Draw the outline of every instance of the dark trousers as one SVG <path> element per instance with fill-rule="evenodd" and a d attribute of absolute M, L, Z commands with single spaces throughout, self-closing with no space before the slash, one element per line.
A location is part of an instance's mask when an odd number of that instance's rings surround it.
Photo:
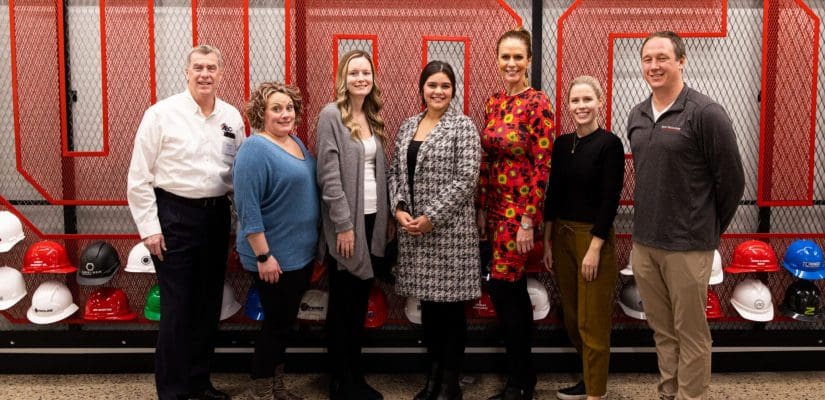
<path fill-rule="evenodd" d="M 326 329 L 328 337 L 328 355 L 330 359 L 330 371 L 333 379 L 342 382 L 363 376 L 363 367 L 361 361 L 361 355 L 364 325 L 370 292 L 373 285 L 374 279 L 363 280 L 344 270 L 338 270 L 336 261 L 331 256 L 328 270 L 329 282 L 329 302 L 326 323 Z M 371 246 L 371 239 L 376 215 L 365 215 L 365 223 L 368 246 Z M 372 262 L 377 261 L 372 256 Z"/>
<path fill-rule="evenodd" d="M 167 249 L 163 261 L 153 256 L 160 290 L 161 316 L 155 358 L 155 378 L 159 400 L 171 400 L 204 390 L 210 386 L 210 366 L 220 313 L 222 294 L 228 249 L 230 222 L 229 202 L 226 197 L 200 202 L 188 200 L 157 190 L 158 215 Z"/>
<path fill-rule="evenodd" d="M 269 378 L 273 377 L 276 366 L 284 362 L 284 357 L 289 329 L 295 323 L 301 299 L 308 285 L 312 267 L 312 263 L 300 269 L 281 273 L 278 283 L 268 283 L 261 280 L 257 271 L 250 274 L 258 291 L 265 317 L 256 339 L 252 363 L 251 374 L 252 379 Z"/>
<path fill-rule="evenodd" d="M 536 375 L 533 368 L 531 355 L 533 330 L 532 307 L 526 285 L 526 275 L 517 281 L 513 282 L 491 279 L 489 283 L 489 292 L 496 311 L 497 316 L 503 336 L 506 349 L 506 364 L 508 380 L 507 385 L 524 389 L 533 388 L 536 382 Z"/>
<path fill-rule="evenodd" d="M 460 371 L 467 339 L 467 322 L 465 310 L 465 302 L 437 302 L 421 301 L 423 337 L 427 350 L 430 363 L 439 364 L 443 370 L 454 371 Z"/>

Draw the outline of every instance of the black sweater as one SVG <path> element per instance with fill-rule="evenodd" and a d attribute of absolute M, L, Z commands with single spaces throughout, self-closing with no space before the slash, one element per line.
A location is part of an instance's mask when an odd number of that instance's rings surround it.
<path fill-rule="evenodd" d="M 616 215 L 624 177 L 624 150 L 620 139 L 610 132 L 599 127 L 595 132 L 580 139 L 573 133 L 562 135 L 554 142 L 552 154 L 552 164 L 547 195 L 545 199 L 544 220 L 549 222 L 556 218 L 594 224 L 591 234 L 603 239 L 607 238 Z"/>

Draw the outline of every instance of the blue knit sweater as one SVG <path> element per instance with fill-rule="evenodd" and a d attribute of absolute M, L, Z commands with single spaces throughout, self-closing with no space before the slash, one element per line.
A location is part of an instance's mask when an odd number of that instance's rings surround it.
<path fill-rule="evenodd" d="M 316 173 L 316 162 L 299 139 L 294 136 L 306 159 L 300 160 L 260 135 L 254 135 L 243 142 L 234 161 L 234 202 L 238 215 L 237 248 L 244 270 L 257 271 L 256 257 L 246 237 L 252 233 L 264 232 L 270 250 L 283 271 L 297 270 L 307 265 L 315 256 L 318 237 L 319 199 L 315 177 Z"/>

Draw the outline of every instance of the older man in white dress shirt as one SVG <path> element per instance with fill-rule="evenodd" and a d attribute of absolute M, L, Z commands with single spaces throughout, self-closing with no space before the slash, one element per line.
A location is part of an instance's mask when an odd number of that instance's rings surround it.
<path fill-rule="evenodd" d="M 159 399 L 229 399 L 228 395 L 213 388 L 210 379 L 210 365 L 219 318 L 230 231 L 230 214 L 227 193 L 232 190 L 231 170 L 236 152 L 245 135 L 243 120 L 238 110 L 216 97 L 216 91 L 224 72 L 223 61 L 219 50 L 206 44 L 192 48 L 188 54 L 185 74 L 188 84 L 187 90 L 158 102 L 146 111 L 137 132 L 128 176 L 127 195 L 130 210 L 143 242 L 152 254 L 160 287 L 161 303 L 161 317 L 155 360 L 156 385 Z"/>

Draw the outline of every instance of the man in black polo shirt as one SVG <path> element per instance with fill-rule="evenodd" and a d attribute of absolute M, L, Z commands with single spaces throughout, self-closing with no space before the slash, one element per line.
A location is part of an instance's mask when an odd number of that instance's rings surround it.
<path fill-rule="evenodd" d="M 706 399 L 711 369 L 711 337 L 705 314 L 708 282 L 712 267 L 713 251 L 718 247 L 721 235 L 731 222 L 744 189 L 744 173 L 731 121 L 724 108 L 708 97 L 686 86 L 682 78 L 686 57 L 684 42 L 674 32 L 665 31 L 649 34 L 642 47 L 641 59 L 644 78 L 652 90 L 652 96 L 632 109 L 628 121 L 628 134 L 633 155 L 635 174 L 633 245 L 631 261 L 649 325 L 653 329 L 661 378 L 657 389 L 662 399 Z"/>

